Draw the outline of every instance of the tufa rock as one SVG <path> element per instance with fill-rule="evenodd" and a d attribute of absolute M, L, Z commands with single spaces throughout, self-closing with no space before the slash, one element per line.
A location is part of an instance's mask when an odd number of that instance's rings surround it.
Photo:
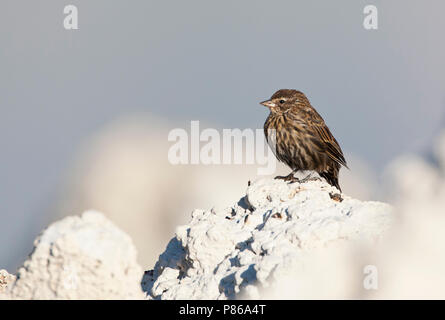
<path fill-rule="evenodd" d="M 29 258 L 18 271 L 16 281 L 12 283 L 7 298 L 14 299 L 143 299 L 144 295 L 141 290 L 140 281 L 142 277 L 142 271 L 136 260 L 136 250 L 130 238 L 100 213 L 89 210 L 80 216 L 69 216 L 49 226 L 34 242 L 34 248 Z"/>
<path fill-rule="evenodd" d="M 194 210 L 190 224 L 177 228 L 176 234 L 160 257 L 153 270 L 146 272 L 142 285 L 145 292 L 153 299 L 225 299 L 270 297 L 268 293 L 273 284 L 289 278 L 289 273 L 296 272 L 301 276 L 305 268 L 311 268 L 309 255 L 313 252 L 323 253 L 344 244 L 365 245 L 371 246 L 380 240 L 390 226 L 392 218 L 390 205 L 378 202 L 363 202 L 338 193 L 337 189 L 320 180 L 303 183 L 289 183 L 279 180 L 263 179 L 252 183 L 248 186 L 247 195 L 235 205 L 226 209 Z M 293 290 L 298 290 L 298 282 Z"/>

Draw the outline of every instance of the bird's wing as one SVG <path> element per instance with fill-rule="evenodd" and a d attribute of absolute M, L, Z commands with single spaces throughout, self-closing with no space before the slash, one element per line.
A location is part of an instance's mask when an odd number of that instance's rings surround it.
<path fill-rule="evenodd" d="M 320 121 L 309 121 L 310 132 L 313 132 L 315 140 L 318 140 L 319 144 L 315 141 L 313 142 L 320 146 L 319 147 L 323 148 L 330 158 L 340 164 L 348 168 L 344 156 L 340 147 L 338 143 L 326 125 L 323 120 Z"/>

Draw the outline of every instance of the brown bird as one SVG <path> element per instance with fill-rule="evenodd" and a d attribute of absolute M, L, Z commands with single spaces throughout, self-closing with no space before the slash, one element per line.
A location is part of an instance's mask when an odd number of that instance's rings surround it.
<path fill-rule="evenodd" d="M 270 113 L 264 125 L 264 130 L 267 141 L 272 150 L 279 161 L 283 162 L 291 168 L 292 172 L 287 176 L 278 176 L 274 179 L 283 179 L 287 181 L 295 181 L 304 182 L 310 179 L 310 175 L 301 181 L 294 177 L 294 173 L 299 170 L 314 170 L 330 184 L 341 190 L 338 180 L 338 175 L 341 165 L 347 167 L 343 153 L 338 143 L 331 133 L 320 114 L 312 107 L 308 99 L 302 92 L 291 89 L 281 89 L 274 93 L 270 99 L 260 103 L 270 109 Z"/>

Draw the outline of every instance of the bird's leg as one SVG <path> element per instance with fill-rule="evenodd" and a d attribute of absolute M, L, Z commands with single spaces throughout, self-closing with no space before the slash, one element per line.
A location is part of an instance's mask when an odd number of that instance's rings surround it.
<path fill-rule="evenodd" d="M 309 181 L 320 181 L 322 180 L 318 177 L 312 177 L 312 174 L 307 175 L 305 178 L 301 179 L 298 178 L 294 176 L 297 170 L 293 170 L 289 175 L 285 176 L 276 176 L 275 179 L 279 179 L 290 182 L 291 183 L 297 182 L 300 183 L 305 183 Z"/>
<path fill-rule="evenodd" d="M 300 183 L 304 183 L 310 181 L 321 181 L 321 179 L 317 177 L 312 177 L 312 174 L 309 174 L 309 175 L 299 181 Z"/>
<path fill-rule="evenodd" d="M 295 171 L 292 171 L 289 175 L 285 176 L 276 176 L 275 179 L 280 179 L 286 181 L 295 182 L 299 182 L 299 179 L 295 177 L 294 178 Z"/>

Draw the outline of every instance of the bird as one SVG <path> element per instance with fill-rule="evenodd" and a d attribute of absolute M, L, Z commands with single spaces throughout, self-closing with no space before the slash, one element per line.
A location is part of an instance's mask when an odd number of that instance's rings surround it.
<path fill-rule="evenodd" d="M 278 176 L 274 178 L 292 182 L 304 182 L 315 179 L 308 176 L 301 181 L 293 176 L 298 170 L 310 170 L 315 171 L 331 185 L 335 187 L 341 192 L 338 177 L 341 166 L 348 168 L 344 155 L 339 144 L 330 131 L 321 115 L 316 111 L 304 93 L 294 89 L 280 89 L 273 94 L 270 99 L 259 103 L 269 108 L 270 112 L 264 124 L 264 132 L 266 140 L 278 160 L 290 167 L 293 171 L 287 176 Z"/>

